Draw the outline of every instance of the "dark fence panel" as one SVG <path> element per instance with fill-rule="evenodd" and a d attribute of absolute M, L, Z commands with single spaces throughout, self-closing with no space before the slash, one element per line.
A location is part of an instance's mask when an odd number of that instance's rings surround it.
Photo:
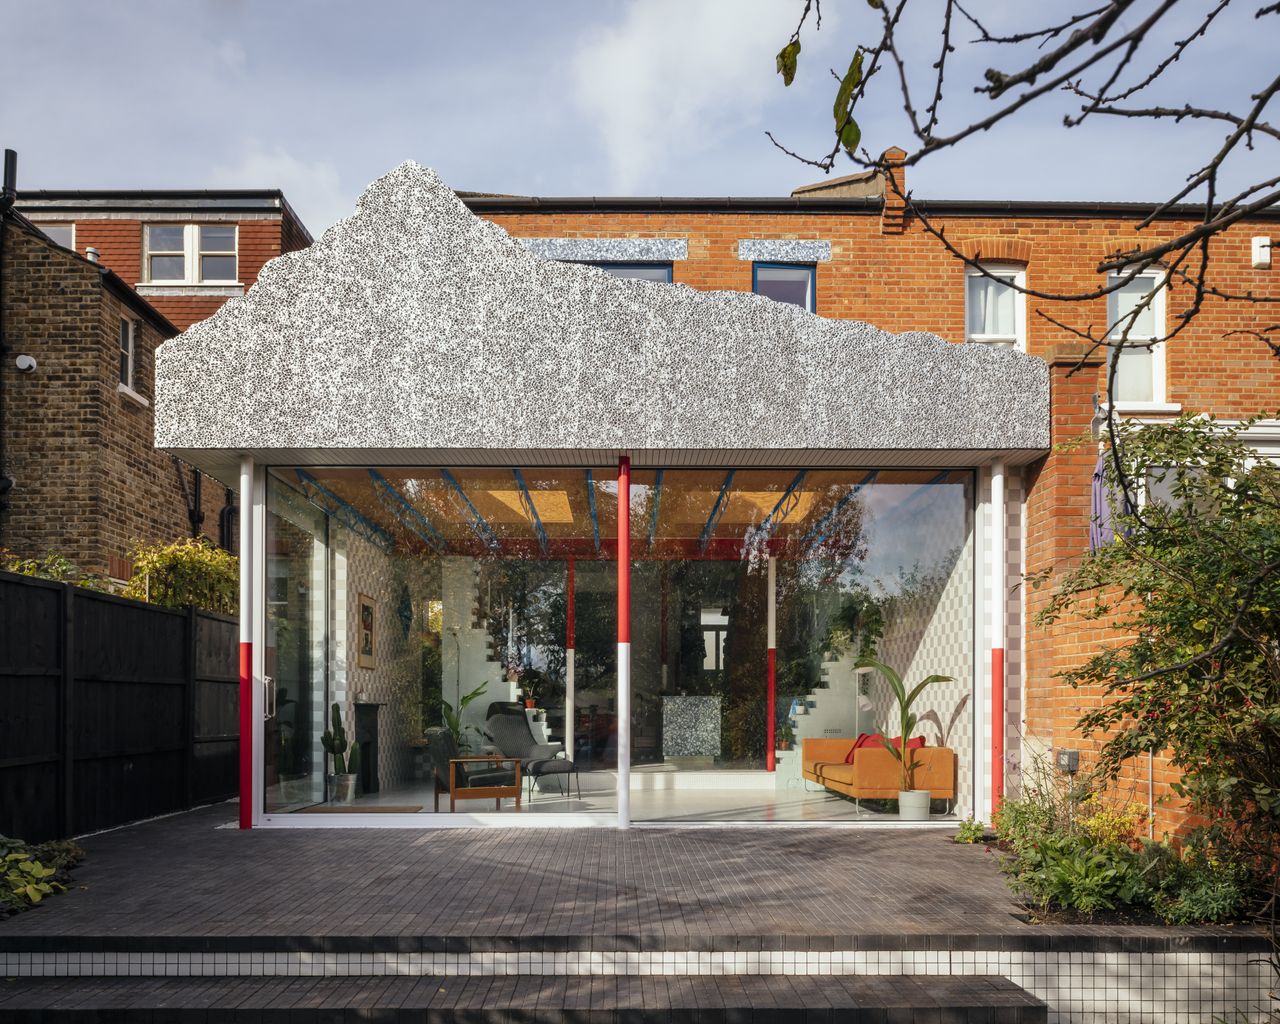
<path fill-rule="evenodd" d="M 36 840 L 87 832 L 232 796 L 238 784 L 238 632 L 235 620 L 192 610 L 175 611 L 55 583 L 0 573 L 0 833 Z"/>

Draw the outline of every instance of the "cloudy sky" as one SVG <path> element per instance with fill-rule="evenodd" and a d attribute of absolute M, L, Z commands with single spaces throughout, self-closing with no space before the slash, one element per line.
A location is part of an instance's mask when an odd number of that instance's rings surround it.
<path fill-rule="evenodd" d="M 871 35 L 866 0 L 825 0 L 823 32 L 806 38 L 799 77 L 789 90 L 774 73 L 773 57 L 793 28 L 801 0 L 197 0 L 29 0 L 7 7 L 5 58 L 0 64 L 0 144 L 19 150 L 21 188 L 282 187 L 315 235 L 347 212 L 368 182 L 407 158 L 433 166 L 457 189 L 552 195 L 777 195 L 818 174 L 774 150 L 763 134 L 767 128 L 795 147 L 816 155 L 827 143 L 834 84 L 827 69 L 847 63 L 851 48 Z M 941 198 L 1155 199 L 1175 189 L 1201 153 L 1215 147 L 1222 131 L 1186 124 L 1161 131 L 1121 122 L 1063 131 L 1064 101 L 1054 100 L 913 170 L 909 184 L 918 196 Z M 1275 49 L 1252 16 L 1253 6 L 1227 12 L 1158 98 L 1234 107 L 1275 74 Z M 864 143 L 876 152 L 907 139 L 899 97 L 887 89 L 872 95 L 863 115 Z M 973 75 L 987 65 L 962 53 L 947 111 L 956 124 L 984 108 L 972 94 Z M 926 74 L 936 44 L 923 19 L 909 27 L 909 55 Z M 976 0 L 968 6 L 1007 30 L 1019 9 L 1055 6 Z M 1177 39 L 1181 26 L 1173 23 L 1164 38 Z"/>

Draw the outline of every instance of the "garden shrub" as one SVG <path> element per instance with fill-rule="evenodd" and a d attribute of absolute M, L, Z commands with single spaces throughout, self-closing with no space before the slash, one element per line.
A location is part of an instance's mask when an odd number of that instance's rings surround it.
<path fill-rule="evenodd" d="M 48 896 L 65 891 L 70 882 L 70 870 L 84 860 L 85 853 L 77 844 L 67 840 L 52 841 L 32 846 L 21 840 L 0 835 L 0 918 L 29 909 Z"/>
<path fill-rule="evenodd" d="M 985 827 L 983 822 L 971 818 L 961 822 L 953 839 L 954 843 L 967 844 L 975 844 L 983 840 L 985 833 Z"/>
<path fill-rule="evenodd" d="M 218 614 L 234 615 L 238 612 L 239 571 L 237 558 L 202 538 L 187 538 L 170 544 L 139 547 L 133 553 L 133 573 L 124 591 L 124 596 L 171 608 L 182 608 L 189 605 Z"/>

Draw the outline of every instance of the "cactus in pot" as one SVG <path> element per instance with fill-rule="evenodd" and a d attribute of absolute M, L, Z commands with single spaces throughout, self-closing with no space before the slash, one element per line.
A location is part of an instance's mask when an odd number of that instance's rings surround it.
<path fill-rule="evenodd" d="M 337 803 L 352 803 L 355 793 L 355 784 L 360 762 L 360 746 L 358 742 L 350 742 L 350 753 L 348 757 L 348 742 L 343 723 L 339 704 L 335 702 L 331 709 L 331 729 L 324 732 L 321 738 L 322 745 L 327 754 L 333 756 L 334 766 L 334 773 L 331 777 L 332 800 Z"/>

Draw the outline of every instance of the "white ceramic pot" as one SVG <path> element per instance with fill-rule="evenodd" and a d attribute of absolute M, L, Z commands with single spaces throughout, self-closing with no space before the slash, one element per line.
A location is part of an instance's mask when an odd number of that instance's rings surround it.
<path fill-rule="evenodd" d="M 913 790 L 909 791 L 898 791 L 899 817 L 904 820 L 921 821 L 930 819 L 930 792 L 926 790 Z"/>

